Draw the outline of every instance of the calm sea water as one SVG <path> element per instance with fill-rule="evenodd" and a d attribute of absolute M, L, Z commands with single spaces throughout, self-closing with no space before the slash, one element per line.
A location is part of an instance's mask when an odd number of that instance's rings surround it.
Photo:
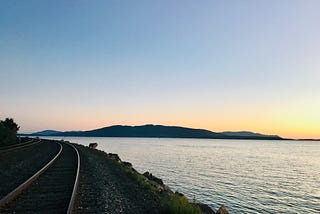
<path fill-rule="evenodd" d="M 91 142 L 98 142 L 98 149 L 114 153 L 118 153 L 121 159 L 132 163 L 134 167 L 141 173 L 148 171 L 160 178 L 173 190 L 183 193 L 189 198 L 205 203 L 216 209 L 223 204 L 233 213 L 320 213 L 320 142 L 294 141 L 229 140 L 197 139 L 168 139 L 146 138 L 108 138 L 64 137 L 64 139 L 80 144 L 87 145 Z"/>

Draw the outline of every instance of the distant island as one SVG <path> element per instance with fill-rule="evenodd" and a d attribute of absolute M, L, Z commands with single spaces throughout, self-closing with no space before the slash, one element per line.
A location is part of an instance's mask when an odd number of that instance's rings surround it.
<path fill-rule="evenodd" d="M 237 132 L 213 132 L 208 130 L 202 129 L 197 129 L 182 127 L 174 126 L 152 125 L 132 126 L 128 126 L 116 125 L 92 130 L 84 131 L 64 131 L 64 132 L 52 130 L 46 130 L 37 132 L 30 134 L 21 134 L 19 135 L 38 136 L 62 136 L 85 137 L 139 137 L 162 138 L 193 138 L 216 139 L 250 139 L 273 140 L 284 140 L 280 136 L 274 135 L 267 135 L 245 131 Z"/>

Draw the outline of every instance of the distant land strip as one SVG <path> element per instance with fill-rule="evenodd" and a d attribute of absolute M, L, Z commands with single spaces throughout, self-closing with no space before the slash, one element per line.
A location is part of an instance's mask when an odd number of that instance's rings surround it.
<path fill-rule="evenodd" d="M 118 125 L 106 127 L 101 128 L 92 130 L 84 131 L 64 131 L 46 130 L 37 132 L 30 134 L 19 134 L 26 136 L 55 136 L 90 137 L 135 137 L 158 138 L 192 138 L 215 139 L 243 139 L 276 140 L 288 140 L 281 137 L 277 135 L 266 135 L 247 131 L 235 132 L 213 132 L 208 130 L 202 129 L 196 129 L 183 127 L 173 126 L 153 125 L 149 125 L 135 126 L 126 126 Z"/>

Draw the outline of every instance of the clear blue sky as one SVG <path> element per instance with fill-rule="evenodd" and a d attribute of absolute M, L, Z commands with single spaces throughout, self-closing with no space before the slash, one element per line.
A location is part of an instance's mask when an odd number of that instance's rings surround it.
<path fill-rule="evenodd" d="M 185 126 L 210 129 L 214 131 L 231 130 L 250 130 L 291 137 L 320 137 L 320 1 L 314 0 L 284 1 L 132 1 L 25 1 L 1 0 L 0 5 L 0 118 L 13 117 L 21 126 L 21 132 L 30 132 L 43 129 L 72 130 L 82 130 L 117 124 L 138 125 L 148 123 Z"/>

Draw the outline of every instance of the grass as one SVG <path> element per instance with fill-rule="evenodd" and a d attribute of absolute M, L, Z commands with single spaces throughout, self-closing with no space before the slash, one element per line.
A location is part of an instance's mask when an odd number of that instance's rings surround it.
<path fill-rule="evenodd" d="M 160 193 L 156 186 L 153 185 L 149 182 L 147 180 L 144 176 L 129 168 L 125 167 L 123 167 L 124 171 L 127 173 L 131 174 L 132 178 L 142 187 L 140 188 L 146 189 L 153 192 L 159 196 L 162 209 L 162 213 L 167 214 L 200 214 L 202 213 L 198 205 L 189 202 L 189 200 L 184 196 L 170 192 L 162 193 Z"/>
<path fill-rule="evenodd" d="M 200 214 L 202 213 L 198 205 L 191 203 L 190 203 L 186 197 L 175 194 L 170 194 L 162 199 L 163 211 L 163 213 L 172 214 Z"/>
<path fill-rule="evenodd" d="M 154 187 L 149 184 L 144 177 L 144 175 L 143 177 L 140 173 L 139 175 L 138 173 L 131 170 L 131 174 L 136 182 L 144 189 L 147 189 L 152 191 L 153 189 L 154 191 Z"/>

